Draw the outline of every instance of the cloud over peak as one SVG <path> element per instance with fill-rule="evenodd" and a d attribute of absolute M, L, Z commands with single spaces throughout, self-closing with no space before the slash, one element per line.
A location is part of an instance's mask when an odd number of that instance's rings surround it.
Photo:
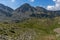
<path fill-rule="evenodd" d="M 34 2 L 36 0 L 29 0 L 30 2 Z"/>
<path fill-rule="evenodd" d="M 34 2 L 36 0 L 29 0 L 30 2 Z M 11 2 L 15 2 L 15 0 L 11 0 Z"/>
<path fill-rule="evenodd" d="M 54 10 L 54 11 L 56 10 L 60 10 L 60 0 L 53 0 L 55 3 L 55 5 L 49 5 L 47 6 L 47 10 Z"/>
<path fill-rule="evenodd" d="M 15 0 L 11 0 L 11 2 L 15 2 Z"/>

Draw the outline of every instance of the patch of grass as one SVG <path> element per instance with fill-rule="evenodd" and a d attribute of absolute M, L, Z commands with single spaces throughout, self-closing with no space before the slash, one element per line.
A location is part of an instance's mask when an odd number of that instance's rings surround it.
<path fill-rule="evenodd" d="M 25 33 L 27 31 L 28 33 L 27 29 L 34 30 L 35 31 L 37 35 L 36 36 L 37 39 L 35 40 L 39 40 L 39 38 L 40 36 L 42 40 L 44 35 L 45 36 L 48 35 L 46 36 L 51 35 L 55 35 L 56 34 L 53 30 L 56 28 L 60 27 L 60 24 L 58 24 L 58 19 L 56 22 L 56 19 L 51 19 L 47 18 L 43 19 L 33 18 L 30 19 L 26 20 L 22 22 L 14 23 L 5 23 L 7 24 L 3 23 L 0 23 L 0 34 L 2 34 L 15 37 L 19 36 L 21 34 Z M 32 32 L 33 32 L 33 31 L 32 30 Z"/>

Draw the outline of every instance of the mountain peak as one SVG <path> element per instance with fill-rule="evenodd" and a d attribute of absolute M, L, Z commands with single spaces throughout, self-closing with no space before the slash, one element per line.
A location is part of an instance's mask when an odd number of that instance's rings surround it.
<path fill-rule="evenodd" d="M 31 8 L 32 10 L 32 6 L 30 4 L 26 3 L 20 6 L 20 7 L 16 9 L 16 11 L 21 12 L 25 12 L 30 10 Z"/>
<path fill-rule="evenodd" d="M 4 5 L 0 3 L 0 6 L 2 6 Z"/>
<path fill-rule="evenodd" d="M 31 4 L 26 3 L 22 5 L 26 5 L 29 6 Z"/>
<path fill-rule="evenodd" d="M 20 6 L 22 7 L 19 8 L 26 7 L 31 7 L 31 5 L 27 3 L 26 3 Z"/>

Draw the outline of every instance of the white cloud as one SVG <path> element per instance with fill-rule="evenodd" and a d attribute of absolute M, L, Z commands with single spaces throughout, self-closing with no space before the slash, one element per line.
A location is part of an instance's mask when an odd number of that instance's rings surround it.
<path fill-rule="evenodd" d="M 55 3 L 55 5 L 49 5 L 47 6 L 47 10 L 60 10 L 60 0 L 53 0 Z"/>
<path fill-rule="evenodd" d="M 57 0 L 52 0 L 55 1 Z"/>
<path fill-rule="evenodd" d="M 11 0 L 11 2 L 15 2 L 15 0 Z"/>
<path fill-rule="evenodd" d="M 30 0 L 30 2 L 34 2 L 36 0 Z"/>
<path fill-rule="evenodd" d="M 29 0 L 30 2 L 34 2 L 36 0 Z M 11 0 L 11 2 L 15 2 L 15 0 Z"/>

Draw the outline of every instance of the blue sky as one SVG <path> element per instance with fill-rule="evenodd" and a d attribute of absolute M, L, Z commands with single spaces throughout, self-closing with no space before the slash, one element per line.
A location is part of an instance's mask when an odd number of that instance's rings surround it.
<path fill-rule="evenodd" d="M 0 0 L 0 4 L 1 3 L 14 9 L 18 8 L 20 6 L 25 3 L 28 3 L 33 6 L 41 6 L 45 8 L 49 5 L 55 5 L 55 2 L 52 0 Z"/>

